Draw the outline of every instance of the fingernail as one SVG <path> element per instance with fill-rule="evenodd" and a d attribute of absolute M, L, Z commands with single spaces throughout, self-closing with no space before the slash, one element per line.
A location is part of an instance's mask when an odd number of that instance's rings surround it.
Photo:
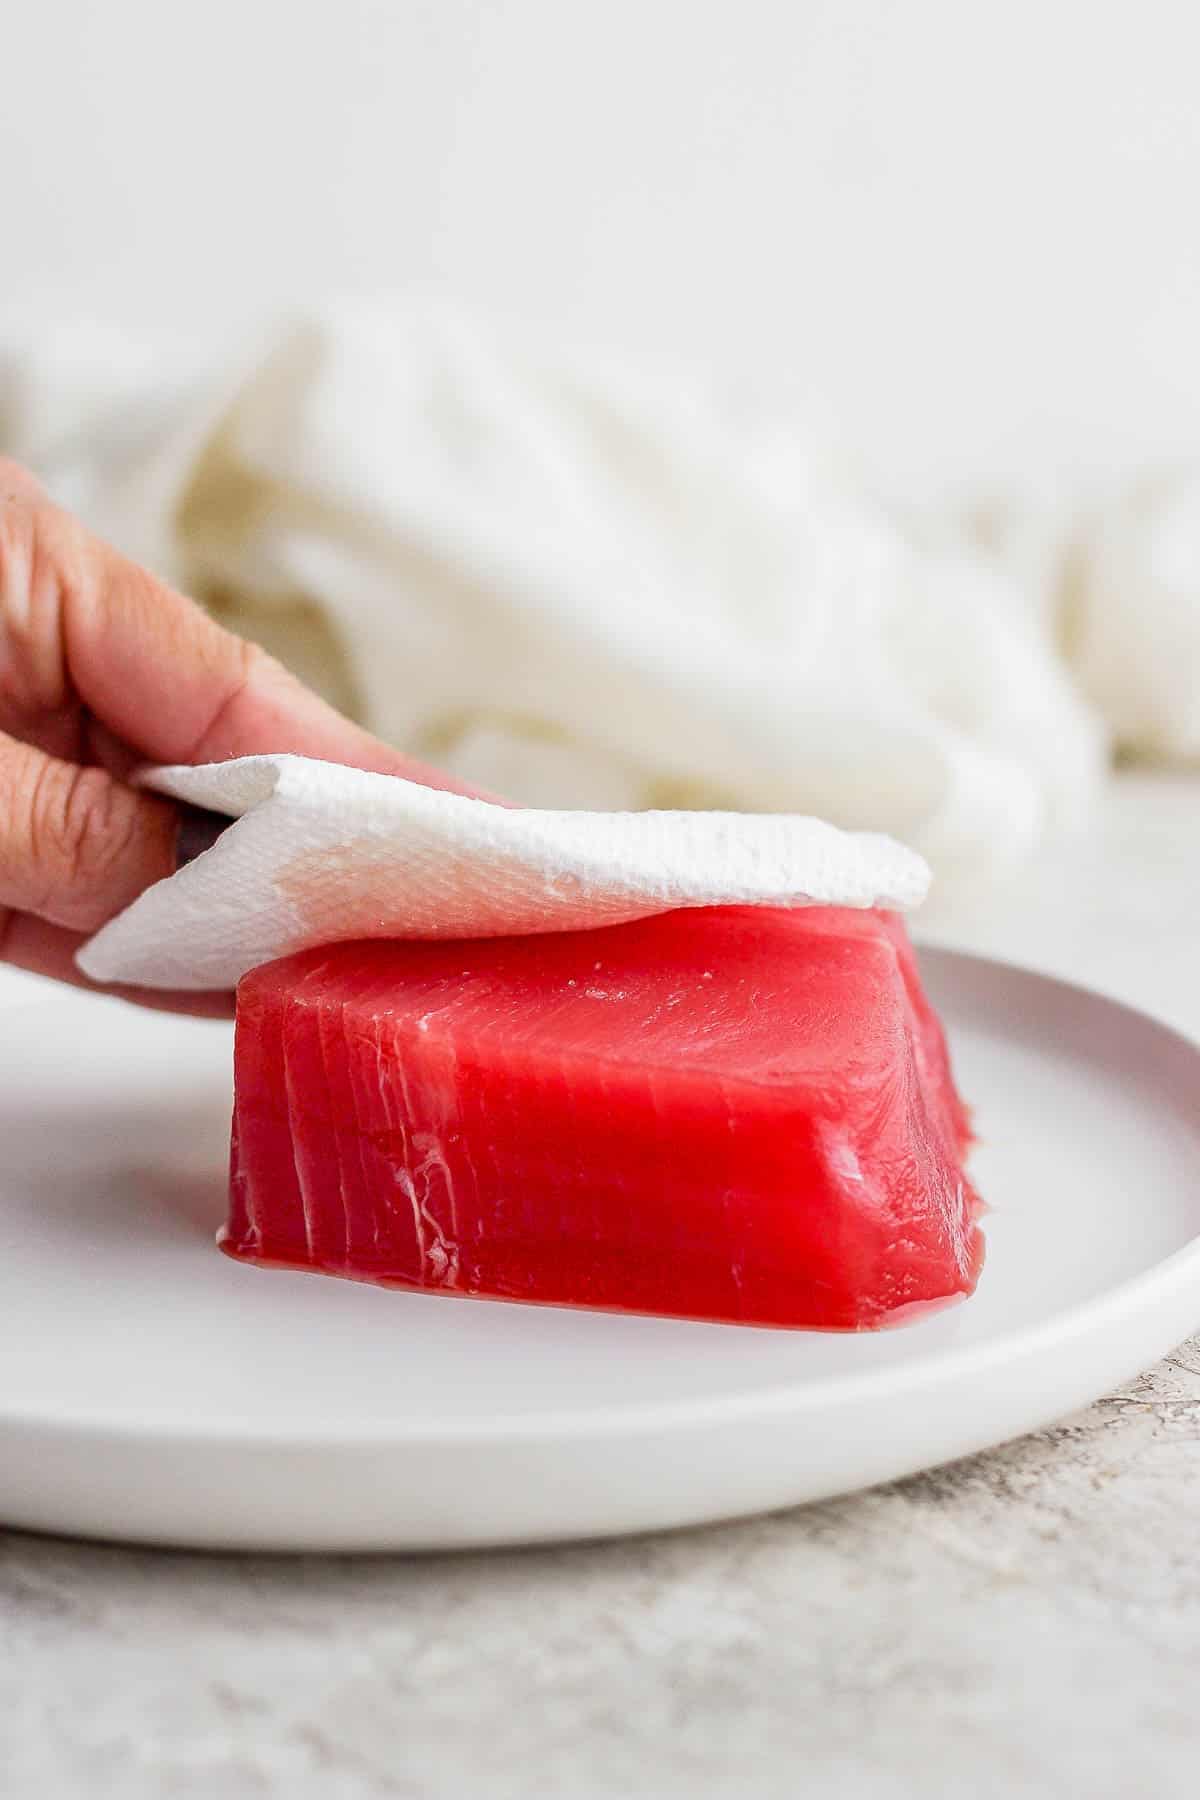
<path fill-rule="evenodd" d="M 179 819 L 176 841 L 176 866 L 179 870 L 211 848 L 225 829 L 234 822 L 228 815 L 182 803 L 178 807 Z"/>

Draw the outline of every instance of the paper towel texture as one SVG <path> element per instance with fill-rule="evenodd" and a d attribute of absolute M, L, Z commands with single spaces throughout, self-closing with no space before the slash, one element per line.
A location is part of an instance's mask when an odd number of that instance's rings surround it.
<path fill-rule="evenodd" d="M 407 781 L 288 755 L 271 755 L 197 767 L 155 769 L 144 778 L 156 790 L 236 819 L 210 850 L 145 893 L 82 948 L 78 964 L 93 980 L 192 990 L 231 987 L 249 968 L 302 947 L 353 938 L 494 936 L 587 928 L 676 908 L 718 904 L 912 907 L 924 897 L 929 877 L 923 858 L 883 835 L 844 832 L 811 817 L 704 812 L 608 813 L 511 809 L 426 788 Z"/>

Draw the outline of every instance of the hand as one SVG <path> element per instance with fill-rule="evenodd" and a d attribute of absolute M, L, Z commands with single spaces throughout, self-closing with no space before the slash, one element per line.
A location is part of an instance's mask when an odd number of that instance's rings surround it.
<path fill-rule="evenodd" d="M 86 986 L 72 959 L 79 944 L 154 882 L 175 871 L 180 814 L 173 803 L 132 786 L 129 777 L 140 763 L 207 763 L 257 752 L 296 752 L 452 788 L 453 781 L 394 752 L 340 716 L 258 648 L 222 629 L 193 604 L 114 551 L 53 505 L 29 473 L 0 459 L 0 960 Z M 177 1002 L 191 1010 L 224 1010 L 228 998 L 207 1005 L 192 995 Z"/>

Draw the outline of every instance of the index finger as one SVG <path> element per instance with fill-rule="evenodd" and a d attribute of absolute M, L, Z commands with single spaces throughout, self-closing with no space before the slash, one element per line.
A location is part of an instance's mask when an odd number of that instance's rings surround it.
<path fill-rule="evenodd" d="M 31 627 L 48 637 L 56 631 L 70 685 L 96 717 L 147 762 L 197 763 L 267 752 L 291 752 L 405 777 L 429 786 L 464 793 L 475 792 L 444 773 L 396 751 L 340 715 L 257 646 L 223 629 L 193 602 L 123 556 L 44 499 L 35 486 L 14 492 L 5 513 L 7 548 L 0 546 L 0 559 L 27 556 L 39 591 L 30 599 Z"/>

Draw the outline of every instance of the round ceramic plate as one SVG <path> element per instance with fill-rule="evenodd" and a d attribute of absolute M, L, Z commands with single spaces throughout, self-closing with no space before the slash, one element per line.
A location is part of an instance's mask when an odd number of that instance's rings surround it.
<path fill-rule="evenodd" d="M 964 1455 L 1051 1421 L 1167 1351 L 1200 1320 L 1200 1050 L 1149 1019 L 1094 994 L 998 963 L 934 951 L 923 962 L 983 1139 L 972 1166 L 990 1204 L 988 1261 L 975 1299 L 953 1310 L 880 1335 L 826 1336 L 448 1300 L 233 1265 L 212 1247 L 222 1210 L 230 1085 L 230 1028 L 135 1011 L 105 999 L 55 999 L 5 1012 L 0 1060 L 0 1520 L 12 1526 L 183 1545 L 250 1548 L 424 1548 L 557 1539 L 671 1527 L 828 1496 Z"/>

